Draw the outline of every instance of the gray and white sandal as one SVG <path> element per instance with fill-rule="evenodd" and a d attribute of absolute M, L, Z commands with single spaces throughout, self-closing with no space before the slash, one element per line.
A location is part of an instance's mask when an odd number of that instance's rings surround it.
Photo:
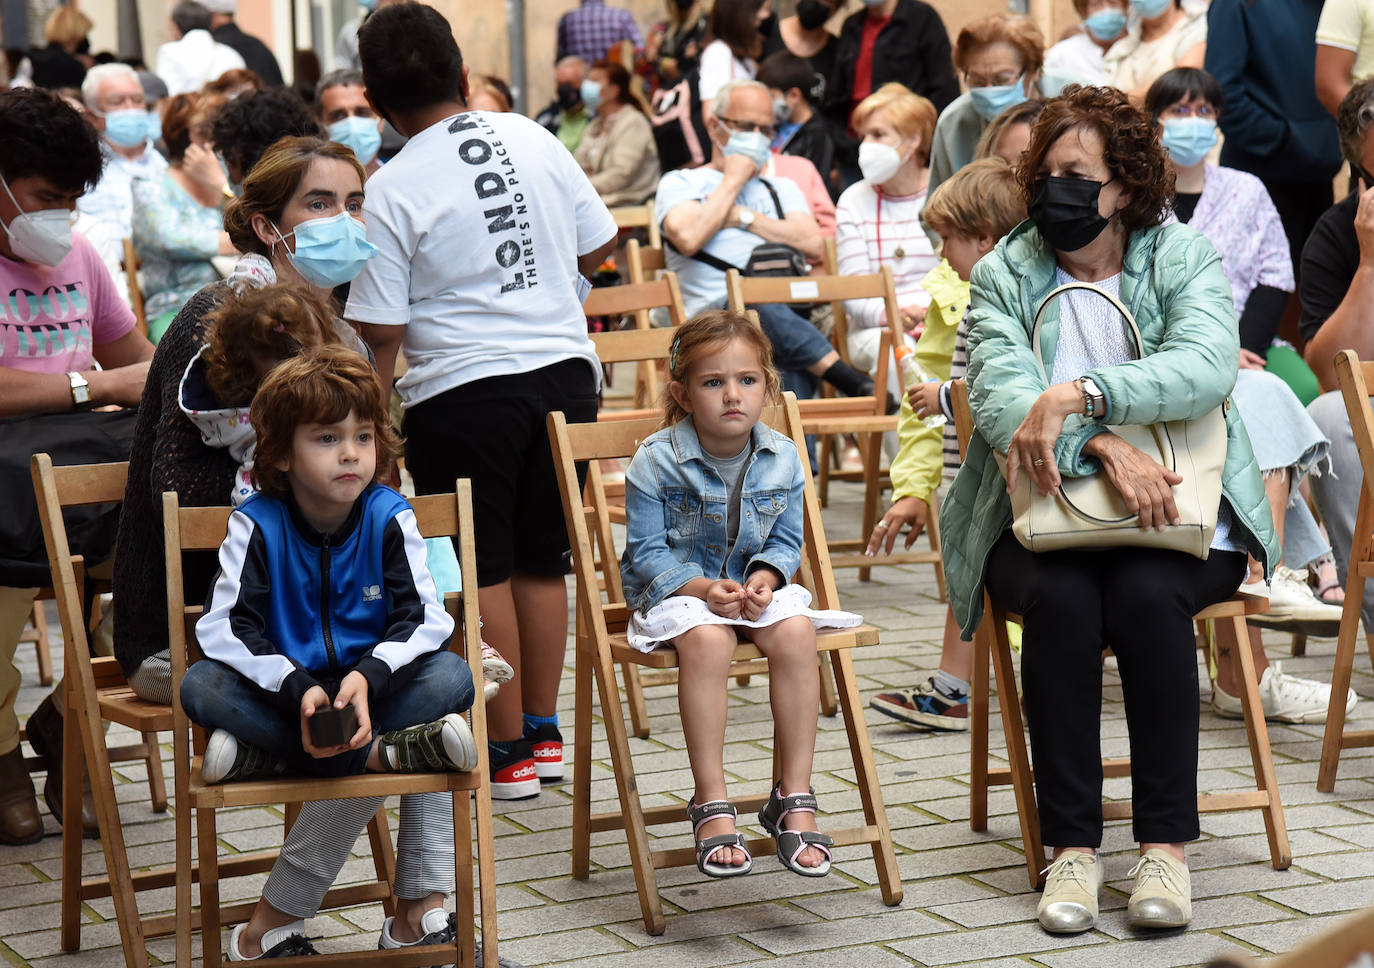
<path fill-rule="evenodd" d="M 696 865 L 700 871 L 710 877 L 721 878 L 740 876 L 752 870 L 752 858 L 747 850 L 743 836 L 738 832 L 699 839 L 696 835 L 704 824 L 715 819 L 728 816 L 733 820 L 738 816 L 734 806 L 726 800 L 712 800 L 698 806 L 692 798 L 687 806 L 687 818 L 693 826 L 696 854 Z M 726 848 L 737 848 L 745 854 L 746 861 L 742 866 L 715 862 L 711 859 L 719 851 Z"/>
<path fill-rule="evenodd" d="M 760 825 L 775 839 L 777 855 L 781 863 L 792 872 L 808 877 L 821 877 L 829 874 L 832 864 L 831 846 L 834 840 L 827 835 L 813 831 L 791 831 L 783 828 L 783 822 L 788 815 L 795 812 L 817 813 L 817 800 L 812 793 L 782 796 L 780 782 L 771 792 L 767 802 L 758 814 Z M 822 852 L 826 858 L 818 867 L 808 867 L 800 864 L 797 859 L 807 847 L 813 847 Z"/>

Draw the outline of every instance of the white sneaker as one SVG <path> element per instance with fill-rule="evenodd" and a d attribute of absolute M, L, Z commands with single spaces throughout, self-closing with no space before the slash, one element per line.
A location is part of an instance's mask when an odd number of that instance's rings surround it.
<path fill-rule="evenodd" d="M 1098 895 L 1102 881 L 1101 865 L 1096 856 L 1076 851 L 1066 851 L 1048 867 L 1045 887 L 1037 908 L 1037 920 L 1047 932 L 1058 934 L 1080 933 L 1093 927 L 1098 914 Z"/>
<path fill-rule="evenodd" d="M 1302 724 L 1320 724 L 1326 721 L 1330 698 L 1331 685 L 1284 674 L 1280 662 L 1274 662 L 1264 671 L 1258 684 L 1261 704 L 1266 720 Z M 1214 711 L 1223 718 L 1243 719 L 1243 710 L 1240 698 L 1230 696 L 1213 683 L 1212 703 Z M 1347 692 L 1346 715 L 1354 709 L 1358 699 L 1352 689 Z"/>
<path fill-rule="evenodd" d="M 1247 621 L 1260 626 L 1281 629 L 1296 629 L 1319 635 L 1332 635 L 1338 630 L 1343 610 L 1341 606 L 1328 604 L 1318 599 L 1307 582 L 1307 570 L 1293 570 L 1283 565 L 1275 569 L 1272 581 L 1267 590 L 1263 582 L 1241 585 L 1240 592 L 1269 597 L 1269 612 L 1248 617 Z"/>

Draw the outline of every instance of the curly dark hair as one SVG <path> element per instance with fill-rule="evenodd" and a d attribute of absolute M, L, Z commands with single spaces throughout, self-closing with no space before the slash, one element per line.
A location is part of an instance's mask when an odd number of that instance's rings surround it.
<path fill-rule="evenodd" d="M 224 158 L 234 182 L 242 182 L 268 147 L 287 136 L 319 137 L 320 129 L 310 109 L 298 95 L 286 87 L 274 87 L 243 94 L 227 102 L 214 119 L 212 137 L 216 148 Z"/>
<path fill-rule="evenodd" d="M 383 115 L 416 111 L 447 101 L 465 102 L 462 87 L 463 58 L 448 21 L 430 6 L 416 3 L 403 3 L 380 8 L 368 17 L 358 32 L 358 53 L 368 95 Z"/>
<path fill-rule="evenodd" d="M 1059 138 L 1073 129 L 1086 128 L 1096 131 L 1104 143 L 1104 162 L 1113 178 L 1121 183 L 1129 197 L 1129 202 L 1119 213 L 1121 225 L 1127 232 L 1158 225 L 1174 201 L 1175 177 L 1160 141 L 1159 127 L 1152 118 L 1133 105 L 1125 93 L 1115 88 L 1068 85 L 1059 96 L 1048 101 L 1031 131 L 1030 141 L 1015 174 L 1027 203 L 1046 155 Z"/>
<path fill-rule="evenodd" d="M 7 181 L 36 176 L 42 176 L 63 192 L 75 193 L 91 190 L 100 180 L 103 164 L 98 134 L 76 110 L 54 93 L 39 88 L 15 88 L 0 93 L 0 172 Z"/>

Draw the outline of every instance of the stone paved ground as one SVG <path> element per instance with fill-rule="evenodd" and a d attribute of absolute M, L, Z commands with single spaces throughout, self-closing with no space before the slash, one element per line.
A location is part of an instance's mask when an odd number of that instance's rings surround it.
<path fill-rule="evenodd" d="M 595 835 L 590 881 L 569 879 L 571 806 L 567 787 L 550 787 L 535 801 L 496 804 L 501 952 L 529 966 L 577 963 L 584 968 L 783 964 L 807 968 L 846 963 L 862 968 L 904 965 L 1073 968 L 1163 968 L 1198 964 L 1224 949 L 1280 952 L 1374 898 L 1374 763 L 1368 751 L 1347 752 L 1332 796 L 1314 789 L 1322 727 L 1273 725 L 1271 735 L 1295 860 L 1288 871 L 1272 870 L 1258 812 L 1204 815 L 1202 840 L 1191 848 L 1195 918 L 1186 932 L 1141 937 L 1126 927 L 1124 911 L 1132 859 L 1129 826 L 1110 825 L 1104 847 L 1108 877 L 1098 929 L 1073 939 L 1048 936 L 1032 922 L 1036 897 L 1028 888 L 1010 791 L 993 794 L 988 832 L 972 832 L 967 825 L 967 734 L 925 734 L 907 730 L 869 711 L 867 715 L 905 887 L 901 907 L 883 906 L 870 859 L 856 848 L 839 851 L 834 873 L 817 881 L 789 875 L 771 857 L 760 858 L 752 875 L 733 882 L 711 882 L 690 868 L 661 874 L 668 929 L 660 938 L 644 934 L 623 839 L 609 833 Z M 55 823 L 47 817 L 48 836 L 38 846 L 0 848 L 0 953 L 14 964 L 98 967 L 121 964 L 118 930 L 108 898 L 86 903 L 82 953 L 62 956 L 57 936 L 60 844 Z M 842 601 L 883 630 L 881 644 L 854 654 L 863 694 L 908 684 L 934 665 L 944 615 L 929 568 L 887 568 L 862 585 L 852 573 L 839 576 Z M 649 804 L 684 804 L 691 790 L 671 691 L 650 690 L 654 735 L 634 742 L 641 790 Z M 725 757 L 735 789 L 765 790 L 771 758 L 766 686 L 759 679 L 735 692 Z M 150 813 L 141 767 L 121 765 L 117 788 L 134 866 L 167 863 L 173 856 L 173 821 Z M 1207 791 L 1252 785 L 1244 729 L 1203 707 L 1201 787 Z M 851 822 L 859 809 L 840 723 L 822 720 L 815 783 L 824 814 L 836 822 Z M 328 912 L 308 925 L 323 949 L 374 945 L 381 912 L 367 908 Z M 280 842 L 280 814 L 275 810 L 244 810 L 221 818 L 224 851 L 257 849 Z M 1119 686 L 1109 674 L 1102 734 L 1109 754 L 1125 755 Z M 1284 660 L 1287 671 L 1327 679 L 1335 640 L 1313 640 L 1306 658 Z M 604 743 L 597 740 L 593 799 L 603 805 L 615 796 Z M 41 700 L 31 649 L 23 649 L 22 718 Z M 840 488 L 836 505 L 825 513 L 832 529 L 854 520 L 854 488 Z M 1356 691 L 1374 697 L 1368 656 L 1361 651 L 1356 661 Z M 144 913 L 171 909 L 171 890 L 142 895 Z M 661 829 L 663 844 L 688 845 L 686 822 Z M 255 897 L 261 880 L 225 886 L 226 898 Z M 343 879 L 361 879 L 371 867 L 365 852 L 346 866 Z M 561 702 L 565 733 L 571 738 L 571 673 Z M 169 939 L 149 945 L 155 963 L 174 959 Z M 1265 640 L 1272 659 L 1286 656 L 1288 640 L 1276 635 Z M 1374 701 L 1364 701 L 1352 721 L 1367 728 L 1374 717 Z M 86 872 L 104 866 L 97 844 L 87 841 Z M 1128 781 L 1108 781 L 1108 796 L 1128 796 Z M 1173 701 L 1162 696 L 1159 715 L 1167 715 Z"/>

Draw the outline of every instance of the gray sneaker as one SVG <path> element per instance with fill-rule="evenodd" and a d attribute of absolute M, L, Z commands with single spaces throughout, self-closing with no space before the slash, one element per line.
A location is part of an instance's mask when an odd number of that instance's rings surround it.
<path fill-rule="evenodd" d="M 468 724 L 460 714 L 451 713 L 436 721 L 382 734 L 380 738 L 379 754 L 392 771 L 405 773 L 457 771 L 469 772 L 478 765 L 478 750 Z"/>

